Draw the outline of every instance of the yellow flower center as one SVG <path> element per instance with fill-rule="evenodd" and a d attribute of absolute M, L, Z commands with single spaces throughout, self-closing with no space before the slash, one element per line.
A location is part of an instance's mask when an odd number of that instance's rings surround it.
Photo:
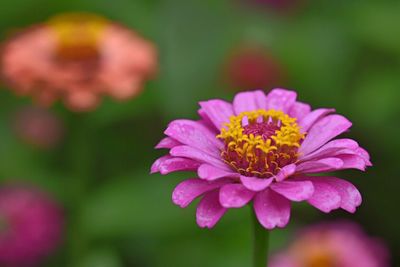
<path fill-rule="evenodd" d="M 327 254 L 322 254 L 318 255 L 314 255 L 314 257 L 309 259 L 305 265 L 307 267 L 333 267 L 337 266 L 335 263 L 334 259 L 331 255 Z"/>
<path fill-rule="evenodd" d="M 51 18 L 48 22 L 48 26 L 56 33 L 58 42 L 57 47 L 57 58 L 63 60 L 88 60 L 98 58 L 98 43 L 102 37 L 104 30 L 109 23 L 105 18 L 96 15 L 85 13 L 65 13 Z"/>
<path fill-rule="evenodd" d="M 296 123 L 296 118 L 293 118 L 282 112 L 271 109 L 272 110 L 260 110 L 248 112 L 243 112 L 236 116 L 232 116 L 229 123 L 224 126 L 217 138 L 224 140 L 225 147 L 221 154 L 224 161 L 241 174 L 244 175 L 262 178 L 268 178 L 278 173 L 280 169 L 286 165 L 296 162 L 298 155 L 297 151 L 306 134 L 300 132 L 300 128 Z"/>

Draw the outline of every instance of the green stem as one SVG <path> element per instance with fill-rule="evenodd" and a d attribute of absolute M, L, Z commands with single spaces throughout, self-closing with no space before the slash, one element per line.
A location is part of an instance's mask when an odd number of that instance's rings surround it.
<path fill-rule="evenodd" d="M 93 172 L 94 168 L 93 161 L 93 153 L 91 145 L 91 131 L 87 124 L 87 117 L 80 114 L 73 117 L 71 136 L 68 153 L 69 155 L 69 165 L 72 188 L 72 192 L 71 192 L 74 202 L 69 216 L 70 222 L 68 238 L 69 236 L 69 253 L 68 258 L 69 262 L 69 266 L 77 266 L 87 251 L 88 245 L 88 240 L 82 228 L 81 222 L 82 210 L 86 197 L 88 191 L 93 178 Z"/>
<path fill-rule="evenodd" d="M 257 219 L 255 214 L 252 209 L 253 227 L 253 267 L 267 267 L 268 263 L 268 246 L 269 232 L 264 228 L 262 226 Z"/>

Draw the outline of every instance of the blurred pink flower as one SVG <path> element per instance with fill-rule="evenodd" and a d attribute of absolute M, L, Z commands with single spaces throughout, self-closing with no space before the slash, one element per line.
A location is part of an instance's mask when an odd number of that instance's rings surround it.
<path fill-rule="evenodd" d="M 169 154 L 158 159 L 151 168 L 152 173 L 159 172 L 163 174 L 178 171 L 197 171 L 198 177 L 185 180 L 176 187 L 172 197 L 175 204 L 186 208 L 196 197 L 203 196 L 197 208 L 197 222 L 200 227 L 213 227 L 228 209 L 242 207 L 252 201 L 255 213 L 260 223 L 267 229 L 286 226 L 290 217 L 291 201 L 305 201 L 324 212 L 340 208 L 353 213 L 362 202 L 360 192 L 350 183 L 334 176 L 315 176 L 315 174 L 345 169 L 357 169 L 362 170 L 371 165 L 368 153 L 352 139 L 332 139 L 351 128 L 351 122 L 341 115 L 331 114 L 336 110 L 323 108 L 311 111 L 311 107 L 307 104 L 296 101 L 297 92 L 274 88 L 267 96 L 261 91 L 243 92 L 236 95 L 232 104 L 225 101 L 216 99 L 200 102 L 200 121 L 176 120 L 171 122 L 165 132 L 167 136 L 155 147 L 170 149 Z"/>
<path fill-rule="evenodd" d="M 10 267 L 36 266 L 57 247 L 61 237 L 63 225 L 63 217 L 60 208 L 47 196 L 29 187 L 9 186 L 0 187 L 0 220 L 1 224 L 0 237 L 0 265 Z"/>
<path fill-rule="evenodd" d="M 32 145 L 43 149 L 47 149 L 55 146 L 60 140 L 63 136 L 64 132 L 64 128 L 61 120 L 54 114 L 49 110 L 40 108 L 32 107 L 26 107 L 19 110 L 14 116 L 13 121 L 13 125 L 14 131 L 18 137 L 27 143 Z"/>
<path fill-rule="evenodd" d="M 380 240 L 367 236 L 357 224 L 349 222 L 341 222 L 339 223 L 325 223 L 309 227 L 298 235 L 289 246 L 287 249 L 273 256 L 268 266 L 273 267 L 353 267 L 357 266 L 368 267 L 388 267 L 388 253 L 387 249 Z"/>
<path fill-rule="evenodd" d="M 155 46 L 141 37 L 136 32 L 98 16 L 84 13 L 62 14 L 51 19 L 46 23 L 34 26 L 15 36 L 4 44 L 1 60 L 3 78 L 18 95 L 30 95 L 40 104 L 46 106 L 61 98 L 69 108 L 75 111 L 85 111 L 94 109 L 100 101 L 101 95 L 109 95 L 118 100 L 130 99 L 141 91 L 144 81 L 149 78 L 155 73 L 157 63 Z"/>
<path fill-rule="evenodd" d="M 234 52 L 225 65 L 225 77 L 230 88 L 237 90 L 247 90 L 251 88 L 274 88 L 277 84 L 281 84 L 283 79 L 283 70 L 276 60 L 272 56 L 262 49 L 252 46 L 244 46 Z"/>

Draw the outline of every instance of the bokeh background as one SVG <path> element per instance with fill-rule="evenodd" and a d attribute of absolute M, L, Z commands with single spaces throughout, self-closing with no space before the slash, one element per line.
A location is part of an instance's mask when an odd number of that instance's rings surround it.
<path fill-rule="evenodd" d="M 353 121 L 352 131 L 345 135 L 355 139 L 370 152 L 374 166 L 363 173 L 356 171 L 341 172 L 340 177 L 348 179 L 358 187 L 363 195 L 363 203 L 354 216 L 339 210 L 326 215 L 307 205 L 295 205 L 289 226 L 282 230 L 273 230 L 271 244 L 273 250 L 281 248 L 296 229 L 313 222 L 349 218 L 362 224 L 366 231 L 385 240 L 391 251 L 394 266 L 400 266 L 399 194 L 400 108 L 400 1 L 299 1 L 294 0 L 283 6 L 267 3 L 276 1 L 225 0 L 81 0 L 19 0 L 2 2 L 0 13 L 0 32 L 3 39 L 20 28 L 43 21 L 55 14 L 68 11 L 86 11 L 98 13 L 131 27 L 156 44 L 159 52 L 159 68 L 157 77 L 146 84 L 140 97 L 121 103 L 106 98 L 99 108 L 89 113 L 73 113 L 58 103 L 50 109 L 63 126 L 64 133 L 57 145 L 46 149 L 28 143 L 17 134 L 15 128 L 15 116 L 23 108 L 31 105 L 31 99 L 17 97 L 3 86 L 0 94 L 0 181 L 23 181 L 37 186 L 50 193 L 63 205 L 66 216 L 66 232 L 61 246 L 44 266 L 96 267 L 149 266 L 154 267 L 219 266 L 244 267 L 251 263 L 250 208 L 231 210 L 213 230 L 199 229 L 195 223 L 195 204 L 184 210 L 173 205 L 170 199 L 173 188 L 183 178 L 194 174 L 148 175 L 152 162 L 164 152 L 153 150 L 169 120 L 176 118 L 196 118 L 197 101 L 218 97 L 230 100 L 236 91 L 253 82 L 253 72 L 260 72 L 270 77 L 261 85 L 266 92 L 276 86 L 298 90 L 300 101 L 309 102 L 314 107 L 333 107 Z M 235 59 L 240 51 L 256 47 L 259 54 L 255 58 Z M 259 58 L 265 58 L 268 63 L 257 63 Z"/>

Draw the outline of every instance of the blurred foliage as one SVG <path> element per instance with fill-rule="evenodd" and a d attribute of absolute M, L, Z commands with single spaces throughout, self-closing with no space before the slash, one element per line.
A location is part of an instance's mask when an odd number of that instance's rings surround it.
<path fill-rule="evenodd" d="M 148 174 L 152 161 L 163 153 L 153 150 L 169 120 L 173 118 L 196 118 L 197 101 L 219 97 L 231 99 L 233 93 L 222 86 L 220 78 L 222 65 L 231 49 L 245 42 L 256 42 L 269 49 L 288 73 L 288 80 L 282 87 L 298 90 L 300 99 L 317 107 L 334 107 L 355 122 L 352 131 L 347 135 L 357 140 L 370 151 L 374 166 L 365 173 L 350 171 L 338 174 L 359 186 L 365 201 L 355 216 L 338 211 L 325 215 L 306 205 L 295 205 L 290 225 L 286 229 L 273 231 L 272 249 L 283 245 L 293 230 L 304 224 L 328 218 L 348 217 L 357 220 L 373 235 L 383 237 L 391 247 L 395 267 L 400 264 L 400 255 L 393 253 L 400 250 L 400 232 L 398 228 L 398 189 L 400 185 L 398 166 L 400 146 L 399 102 L 400 96 L 400 1 L 306 1 L 295 10 L 285 14 L 266 8 L 252 7 L 243 0 L 204 1 L 188 0 L 80 0 L 17 0 L 3 2 L 0 14 L 0 29 L 3 39 L 19 28 L 42 21 L 55 13 L 67 11 L 86 11 L 97 12 L 133 28 L 157 44 L 160 56 L 160 68 L 158 78 L 148 84 L 140 96 L 127 102 L 118 103 L 106 98 L 96 111 L 88 114 L 74 114 L 57 104 L 52 110 L 66 123 L 65 141 L 53 150 L 42 151 L 22 143 L 11 130 L 11 117 L 20 107 L 28 105 L 29 99 L 16 97 L 7 90 L 0 90 L 0 179 L 5 180 L 24 180 L 38 185 L 51 192 L 64 205 L 69 222 L 64 244 L 45 266 L 83 266 L 87 267 L 152 266 L 223 266 L 238 267 L 247 266 L 250 261 L 250 228 L 249 209 L 231 210 L 212 231 L 200 229 L 195 225 L 195 205 L 183 210 L 172 205 L 170 195 L 174 187 L 180 180 L 193 174 L 176 174 L 165 177 Z"/>

